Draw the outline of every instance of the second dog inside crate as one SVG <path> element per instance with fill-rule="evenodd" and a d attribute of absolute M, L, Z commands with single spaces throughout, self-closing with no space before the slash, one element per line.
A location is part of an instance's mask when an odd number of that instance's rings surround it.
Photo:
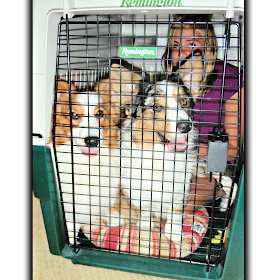
<path fill-rule="evenodd" d="M 52 141 L 54 145 L 60 189 L 66 224 L 65 225 L 70 244 L 75 247 L 102 248 L 101 240 L 96 246 L 92 245 L 94 237 L 91 233 L 97 224 L 95 235 L 101 236 L 101 227 L 118 228 L 124 224 L 141 229 L 139 236 L 132 236 L 133 231 L 129 231 L 127 241 L 132 245 L 134 239 L 143 239 L 147 233 L 146 243 L 137 242 L 139 250 L 133 251 L 133 245 L 127 252 L 152 256 L 151 250 L 153 245 L 151 231 L 164 228 L 168 213 L 164 204 L 172 204 L 170 220 L 171 235 L 182 237 L 179 232 L 172 232 L 172 220 L 174 226 L 180 219 L 175 220 L 175 208 L 187 204 L 187 175 L 199 176 L 201 171 L 194 168 L 198 160 L 195 148 L 199 145 L 192 137 L 197 137 L 192 129 L 194 125 L 190 105 L 191 97 L 184 94 L 183 86 L 170 85 L 178 91 L 176 107 L 171 108 L 171 97 L 166 92 L 167 82 L 155 83 L 161 77 L 168 78 L 163 71 L 161 58 L 168 41 L 168 28 L 174 19 L 169 15 L 145 16 L 132 15 L 128 16 L 102 16 L 80 17 L 63 20 L 59 26 L 54 108 Z M 204 237 L 199 247 L 194 247 L 186 260 L 204 264 L 208 262 L 215 266 L 220 260 L 223 244 L 222 238 L 215 238 L 220 234 L 223 238 L 230 215 L 229 202 L 224 213 L 219 211 L 220 200 L 216 200 L 221 194 L 219 188 L 213 187 L 214 196 L 204 199 L 211 201 L 205 207 L 209 220 L 205 227 Z M 157 50 L 157 58 L 121 58 L 119 50 L 124 45 L 129 47 L 146 46 Z M 230 63 L 239 65 L 240 40 L 238 36 L 231 36 Z M 218 21 L 213 23 L 216 27 L 216 34 L 221 45 L 217 46 L 219 55 L 223 55 L 225 22 Z M 235 178 L 238 157 L 227 165 L 233 170 L 229 175 L 230 180 Z M 179 127 L 183 131 L 170 146 L 170 150 L 164 150 L 172 134 L 179 134 Z M 162 258 L 171 258 L 170 241 L 166 247 L 161 247 L 168 252 Z M 109 238 L 109 243 L 118 245 L 113 248 L 121 253 L 121 244 Z M 159 231 L 159 244 L 164 244 L 165 231 Z M 121 177 L 127 181 L 127 187 L 120 188 Z M 184 102 L 188 103 L 182 112 L 178 110 Z M 180 203 L 173 197 L 181 194 Z M 184 249 L 180 248 L 179 258 L 182 258 Z M 167 119 L 167 114 L 175 116 L 173 120 Z M 231 29 L 236 29 L 237 25 L 232 22 Z M 175 189 L 178 181 L 182 188 Z M 194 191 L 194 206 L 197 197 Z M 175 149 L 183 149 L 178 154 Z M 164 188 L 168 181 L 169 189 Z"/>

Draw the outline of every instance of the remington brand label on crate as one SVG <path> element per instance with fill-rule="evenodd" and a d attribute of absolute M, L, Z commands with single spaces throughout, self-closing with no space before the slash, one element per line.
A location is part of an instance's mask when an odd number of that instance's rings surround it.
<path fill-rule="evenodd" d="M 156 58 L 157 56 L 157 48 L 155 47 L 145 47 L 123 46 L 121 47 L 120 48 L 120 57 L 127 58 Z"/>
<path fill-rule="evenodd" d="M 181 0 L 122 0 L 121 8 L 122 7 L 181 7 L 183 6 L 181 2 Z"/>

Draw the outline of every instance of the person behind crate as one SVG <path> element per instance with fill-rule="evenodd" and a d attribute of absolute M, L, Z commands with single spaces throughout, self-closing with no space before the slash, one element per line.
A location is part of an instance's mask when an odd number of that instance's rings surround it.
<path fill-rule="evenodd" d="M 203 69 L 199 88 L 192 80 L 192 73 L 187 80 L 182 77 L 182 81 L 191 91 L 195 89 L 195 104 L 193 108 L 193 113 L 194 123 L 198 132 L 198 154 L 200 158 L 206 158 L 207 150 L 208 135 L 213 133 L 214 126 L 218 126 L 219 114 L 220 100 L 223 77 L 224 61 L 217 59 L 218 50 L 218 46 L 213 25 L 209 23 L 209 15 L 179 15 L 170 26 L 168 41 L 162 60 L 164 70 L 167 74 L 184 72 L 183 65 L 186 60 L 199 58 L 202 63 Z M 238 68 L 227 63 L 224 90 L 224 95 L 221 124 L 221 132 L 225 131 L 228 136 L 228 161 L 234 161 L 237 155 L 238 147 L 238 105 L 239 73 Z M 194 199 L 197 201 L 192 204 L 196 204 L 195 211 L 199 205 L 205 205 L 213 193 L 213 187 L 206 178 L 193 178 L 193 182 L 192 193 L 197 195 L 191 196 L 190 203 L 191 205 Z M 243 75 L 241 72 L 241 126 L 240 128 L 242 140 L 243 128 L 243 104 L 244 92 Z M 188 206 L 186 212 L 193 212 L 194 208 Z M 183 74 L 179 74 L 183 77 Z"/>
<path fill-rule="evenodd" d="M 195 100 L 195 105 L 193 109 L 194 123 L 197 124 L 197 129 L 199 133 L 199 151 L 200 157 L 206 157 L 208 135 L 212 134 L 214 126 L 217 126 L 219 115 L 219 110 L 224 62 L 217 59 L 218 45 L 213 26 L 208 22 L 209 15 L 186 15 L 177 17 L 174 22 L 179 23 L 171 24 L 168 43 L 162 58 L 164 70 L 170 74 L 176 71 L 184 71 L 177 65 L 189 57 L 192 58 L 192 53 L 197 53 L 201 52 L 202 55 L 203 73 L 201 81 L 200 94 Z M 234 160 L 237 154 L 238 138 L 238 113 L 238 68 L 227 63 L 226 68 L 226 76 L 224 90 L 224 101 L 222 119 L 222 127 L 229 136 L 228 142 L 229 146 L 228 156 L 228 160 Z M 241 72 L 241 98 L 244 94 L 243 81 L 243 76 Z M 191 83 L 189 80 L 184 83 L 189 86 Z M 192 86 L 190 86 L 190 91 L 192 90 Z M 205 23 L 207 24 L 200 24 L 200 22 Z M 198 22 L 195 24 L 190 22 Z"/>

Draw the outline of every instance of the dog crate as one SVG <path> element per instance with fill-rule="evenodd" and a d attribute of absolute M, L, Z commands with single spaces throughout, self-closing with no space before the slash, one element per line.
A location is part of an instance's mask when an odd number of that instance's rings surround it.
<path fill-rule="evenodd" d="M 181 279 L 244 279 L 244 180 L 241 109 L 243 105 L 241 97 L 243 62 L 243 1 L 216 1 L 212 3 L 205 1 L 107 1 L 103 5 L 95 1 L 52 1 L 43 3 L 34 0 L 33 27 L 33 183 L 34 195 L 40 200 L 50 252 L 71 260 L 75 264 L 82 264 Z M 208 30 L 213 25 L 217 40 L 217 58 L 210 60 L 220 61 L 221 74 L 220 96 L 216 106 L 210 110 L 218 112 L 218 121 L 211 125 L 215 128 L 209 139 L 200 128 L 204 121 L 203 116 L 210 113 L 202 108 L 203 98 L 197 98 L 197 104 L 202 100 L 198 120 L 194 120 L 195 108 L 190 105 L 195 85 L 187 87 L 189 107 L 184 108 L 196 129 L 196 139 L 194 143 L 196 150 L 208 143 L 207 161 L 199 160 L 198 152 L 194 152 L 195 168 L 192 174 L 192 201 L 183 201 L 182 206 L 193 205 L 193 210 L 182 218 L 182 239 L 173 242 L 172 234 L 165 234 L 164 227 L 166 218 L 163 209 L 153 229 L 150 219 L 150 229 L 141 228 L 141 207 L 135 209 L 129 186 L 125 189 L 109 186 L 107 208 L 127 211 L 125 223 L 121 222 L 121 215 L 117 214 L 120 224 L 109 226 L 114 217 L 110 210 L 104 223 L 102 219 L 103 195 L 101 191 L 105 177 L 101 174 L 102 163 L 97 164 L 88 156 L 88 162 L 77 163 L 74 129 L 77 125 L 72 110 L 77 104 L 74 98 L 83 94 L 86 100 L 82 105 L 90 109 L 95 105 L 99 108 L 93 116 L 87 115 L 87 124 L 81 127 L 89 132 L 92 128 L 91 119 L 98 116 L 100 125 L 100 102 L 109 112 L 108 136 L 111 146 L 117 145 L 115 154 L 109 149 L 106 178 L 110 184 L 117 178 L 122 182 L 122 167 L 125 162 L 134 162 L 138 160 L 132 156 L 123 156 L 122 138 L 123 124 L 130 118 L 137 118 L 132 93 L 122 93 L 122 84 L 155 86 L 171 77 L 163 66 L 173 60 L 168 56 L 162 59 L 170 38 L 169 31 L 177 15 L 197 15 L 196 20 L 187 23 L 198 29 L 203 26 Z M 238 109 L 234 113 L 237 117 L 237 123 L 233 125 L 237 132 L 235 136 L 237 144 L 234 155 L 228 160 L 228 145 L 230 136 L 220 129 L 226 122 L 221 113 L 226 110 L 223 104 L 227 99 L 226 90 L 237 92 Z M 126 107 L 114 101 L 113 97 L 104 105 L 104 97 L 114 96 L 116 84 L 120 90 L 120 97 L 131 98 L 131 104 Z M 205 203 L 198 204 L 202 195 L 197 193 L 196 186 L 203 184 L 214 187 L 212 195 L 205 195 Z M 152 168 L 145 166 L 145 158 L 140 158 L 142 163 L 136 168 L 140 174 L 141 186 L 148 183 L 143 173 L 153 173 Z M 59 127 L 65 128 L 69 131 L 65 152 L 56 148 L 63 137 L 56 132 Z M 178 89 L 184 87 L 180 81 L 181 69 L 180 64 L 177 71 L 173 70 L 172 83 L 177 85 Z M 58 107 L 64 103 L 58 97 L 61 93 L 66 94 L 69 112 L 66 116 Z M 236 76 L 237 87 L 226 87 L 227 72 Z M 184 165 L 186 175 L 191 172 L 186 169 L 190 160 L 186 155 L 183 163 L 173 158 L 174 166 Z M 69 123 L 59 124 L 57 120 L 62 116 L 69 117 Z M 202 184 L 197 182 L 202 172 L 208 175 Z M 194 63 L 190 63 L 189 73 L 195 76 Z M 226 69 L 228 64 L 235 66 L 236 74 Z M 154 119 L 147 132 L 153 132 L 156 126 Z M 207 41 L 213 37 L 206 32 L 201 38 Z M 115 83 L 114 70 L 120 76 L 119 81 Z M 129 78 L 124 80 L 121 73 L 129 73 Z M 151 206 L 156 193 L 151 191 Z M 97 175 L 92 175 L 92 169 L 98 169 Z M 79 177 L 86 177 L 86 182 L 80 182 Z M 207 71 L 204 63 L 200 73 Z M 146 118 L 141 118 L 142 130 Z M 135 165 L 131 163 L 125 166 L 131 169 Z M 112 174 L 117 165 L 118 175 Z M 64 83 L 66 88 L 60 89 L 60 83 Z M 91 103 L 92 96 L 96 96 L 95 103 Z M 161 163 L 168 164 L 167 156 Z M 99 143 L 108 139 L 102 136 Z M 173 175 L 180 172 L 173 168 Z M 205 22 L 205 14 L 211 15 Z M 134 82 L 134 73 L 139 79 Z M 102 91 L 105 84 L 108 92 Z M 221 194 L 225 188 L 227 196 Z M 163 191 L 160 195 L 163 205 Z M 121 196 L 118 204 L 114 201 Z M 119 65 L 118 72 L 113 67 Z M 94 139 L 86 139 L 92 144 Z M 142 135 L 142 144 L 146 141 Z M 173 187 L 177 182 L 173 178 Z M 97 195 L 93 190 L 99 190 Z M 129 180 L 134 182 L 130 175 Z"/>

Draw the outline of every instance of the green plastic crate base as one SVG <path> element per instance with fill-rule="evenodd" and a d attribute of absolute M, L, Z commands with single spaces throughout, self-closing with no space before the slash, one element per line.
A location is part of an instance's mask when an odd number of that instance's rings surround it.
<path fill-rule="evenodd" d="M 50 252 L 55 255 L 59 255 L 67 259 L 71 260 L 73 264 L 79 264 L 126 271 L 128 272 L 139 273 L 157 276 L 191 280 L 194 279 L 211 279 L 240 280 L 244 279 L 244 169 L 242 172 L 240 183 L 231 223 L 227 252 L 224 265 L 210 266 L 207 273 L 207 265 L 199 265 L 182 261 L 167 260 L 150 257 L 137 256 L 128 254 L 102 250 L 86 249 L 79 248 L 75 253 L 73 248 L 67 245 L 66 236 L 64 229 L 63 215 L 59 196 L 56 184 L 51 154 L 50 150 L 44 146 L 33 146 L 33 188 L 34 194 L 40 201 Z"/>

